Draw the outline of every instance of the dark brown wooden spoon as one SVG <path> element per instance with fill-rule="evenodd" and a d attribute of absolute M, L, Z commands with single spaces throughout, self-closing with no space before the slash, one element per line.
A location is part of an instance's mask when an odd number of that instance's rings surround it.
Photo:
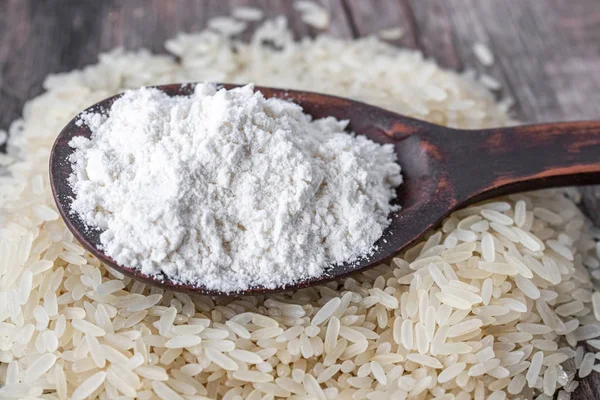
<path fill-rule="evenodd" d="M 164 277 L 160 279 L 117 264 L 98 249 L 100 232 L 86 227 L 70 207 L 73 193 L 67 181 L 73 169 L 68 159 L 73 150 L 67 143 L 75 136 L 90 137 L 91 133 L 86 125 L 77 126 L 74 118 L 58 135 L 50 157 L 50 177 L 52 189 L 58 208 L 67 225 L 80 243 L 104 263 L 139 281 L 174 290 L 199 294 L 220 295 L 246 295 L 296 289 L 322 283 L 357 272 L 388 261 L 406 247 L 414 243 L 452 211 L 461 206 L 504 194 L 558 186 L 595 184 L 600 183 L 600 122 L 579 122 L 557 123 L 477 130 L 463 130 L 447 128 L 407 117 L 373 106 L 343 98 L 314 93 L 272 88 L 255 87 L 267 97 L 275 97 L 293 101 L 301 105 L 305 112 L 316 118 L 329 116 L 350 121 L 349 130 L 369 137 L 376 142 L 394 144 L 405 181 L 399 188 L 397 201 L 402 207 L 401 211 L 390 214 L 391 223 L 377 243 L 377 249 L 371 257 L 358 263 L 331 267 L 326 275 L 309 279 L 288 287 L 273 290 L 257 287 L 240 293 L 223 293 L 203 287 L 200 281 L 197 285 L 181 284 Z M 194 86 L 174 84 L 157 87 L 171 96 L 190 95 Z M 108 110 L 119 94 L 96 104 L 84 111 Z M 236 85 L 221 85 L 229 90 Z"/>

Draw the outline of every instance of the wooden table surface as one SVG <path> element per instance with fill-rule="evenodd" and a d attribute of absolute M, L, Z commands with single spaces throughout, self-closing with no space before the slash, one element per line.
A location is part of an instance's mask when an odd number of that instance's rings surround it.
<path fill-rule="evenodd" d="M 487 73 L 503 83 L 502 95 L 510 95 L 515 99 L 514 114 L 520 119 L 533 122 L 600 118 L 600 0 L 318 0 L 331 14 L 330 34 L 341 37 L 356 37 L 371 34 L 387 28 L 401 27 L 406 34 L 396 44 L 406 47 L 419 49 L 445 67 L 460 70 L 468 68 Z M 119 46 L 131 49 L 146 47 L 155 52 L 163 52 L 163 42 L 178 32 L 202 30 L 210 17 L 229 14 L 230 7 L 237 5 L 251 5 L 261 7 L 267 16 L 288 15 L 291 27 L 297 35 L 314 35 L 320 32 L 301 23 L 289 0 L 109 0 L 95 1 L 73 0 L 0 0 L 0 129 L 7 129 L 11 121 L 18 117 L 26 100 L 41 93 L 43 80 L 47 74 L 68 71 L 95 62 L 98 53 Z M 490 67 L 483 67 L 475 58 L 471 47 L 477 42 L 485 43 L 495 53 L 496 63 Z M 595 375 L 581 385 L 573 399 L 600 398 L 600 379 Z M 587 210 L 600 210 L 600 189 L 588 188 L 584 190 Z M 600 212 L 589 212 L 597 218 Z"/>

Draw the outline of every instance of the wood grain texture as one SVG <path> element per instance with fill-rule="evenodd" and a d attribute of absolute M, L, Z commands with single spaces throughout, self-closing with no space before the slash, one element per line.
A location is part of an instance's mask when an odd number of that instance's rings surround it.
<path fill-rule="evenodd" d="M 539 122 L 600 118 L 600 0 L 542 0 L 538 1 L 488 0 L 319 0 L 332 14 L 331 34 L 342 37 L 371 34 L 383 29 L 399 26 L 405 31 L 404 37 L 394 43 L 413 48 L 418 48 L 444 66 L 455 69 L 471 68 L 492 75 L 505 86 L 500 94 L 515 98 L 515 115 L 524 121 Z M 94 62 L 98 53 L 119 46 L 131 49 L 146 47 L 155 52 L 163 51 L 163 42 L 177 32 L 201 30 L 211 16 L 227 14 L 231 5 L 251 5 L 261 7 L 268 16 L 284 14 L 289 17 L 291 27 L 297 35 L 316 34 L 317 30 L 307 27 L 299 21 L 290 1 L 270 0 L 112 0 L 92 1 L 70 0 L 0 0 L 0 129 L 7 129 L 11 121 L 19 117 L 25 101 L 41 92 L 43 80 L 48 73 L 64 72 Z M 497 62 L 490 68 L 480 65 L 473 55 L 472 46 L 475 42 L 484 42 L 493 49 Z M 600 225 L 600 188 L 584 188 L 584 199 L 589 213 Z M 576 398 L 592 399 L 600 390 L 600 380 L 594 378 L 585 380 Z"/>

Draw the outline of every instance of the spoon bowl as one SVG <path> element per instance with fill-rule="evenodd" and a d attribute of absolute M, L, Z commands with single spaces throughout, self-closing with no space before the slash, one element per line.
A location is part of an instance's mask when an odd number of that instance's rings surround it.
<path fill-rule="evenodd" d="M 376 244 L 373 255 L 355 262 L 331 266 L 324 275 L 302 281 L 290 286 L 275 288 L 255 287 L 245 291 L 226 293 L 202 287 L 202 281 L 195 285 L 173 281 L 165 276 L 151 276 L 118 264 L 101 250 L 100 230 L 87 226 L 70 207 L 74 194 L 68 181 L 73 169 L 68 157 L 75 151 L 68 144 L 74 136 L 90 137 L 92 133 L 87 125 L 77 123 L 77 116 L 60 132 L 53 146 L 50 157 L 50 182 L 58 209 L 68 227 L 78 241 L 96 257 L 111 268 L 142 282 L 167 289 L 195 294 L 216 295 L 247 295 L 292 290 L 328 282 L 385 263 L 422 237 L 429 230 L 458 207 L 504 194 L 558 186 L 594 184 L 600 183 L 600 122 L 589 121 L 532 125 L 481 130 L 463 130 L 448 128 L 397 114 L 374 106 L 344 98 L 309 92 L 261 87 L 254 88 L 268 98 L 274 97 L 292 101 L 302 106 L 305 112 L 316 118 L 332 116 L 340 120 L 350 120 L 349 130 L 367 136 L 375 142 L 394 144 L 404 181 L 398 189 L 396 201 L 402 209 L 389 215 L 390 224 Z M 194 84 L 155 86 L 170 96 L 188 96 L 194 92 Z M 106 112 L 120 95 L 115 95 L 90 107 L 83 112 Z M 238 85 L 219 85 L 230 90 Z"/>

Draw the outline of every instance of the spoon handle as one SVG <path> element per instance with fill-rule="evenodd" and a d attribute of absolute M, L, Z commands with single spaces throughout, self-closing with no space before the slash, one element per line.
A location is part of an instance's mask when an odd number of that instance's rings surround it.
<path fill-rule="evenodd" d="M 447 159 L 447 178 L 455 190 L 457 205 L 474 202 L 482 199 L 509 193 L 561 186 L 600 184 L 600 121 L 583 121 L 529 125 L 481 130 L 438 131 L 428 135 L 438 149 L 442 149 Z"/>

